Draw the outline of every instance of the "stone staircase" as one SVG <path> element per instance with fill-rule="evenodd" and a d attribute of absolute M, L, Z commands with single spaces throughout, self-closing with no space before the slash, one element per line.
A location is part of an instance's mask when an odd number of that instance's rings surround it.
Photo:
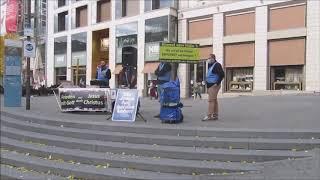
<path fill-rule="evenodd" d="M 47 117 L 33 116 L 28 115 L 22 116 L 13 113 L 1 112 L 1 178 L 8 179 L 146 179 L 179 179 L 183 180 L 194 179 L 267 179 L 273 175 L 266 172 L 278 162 L 286 164 L 288 161 L 293 162 L 297 160 L 305 162 L 315 159 L 317 153 L 314 149 L 320 147 L 320 132 L 299 130 L 273 130 L 225 129 L 198 127 L 186 127 L 173 125 L 155 127 L 148 125 L 127 124 L 123 123 L 79 121 L 73 120 L 51 119 Z M 317 174 L 310 172 L 310 178 L 318 179 Z M 289 168 L 289 174 L 293 169 Z"/>

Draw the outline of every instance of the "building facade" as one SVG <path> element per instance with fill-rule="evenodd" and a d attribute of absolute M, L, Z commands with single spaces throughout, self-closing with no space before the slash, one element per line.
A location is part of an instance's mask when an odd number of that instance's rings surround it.
<path fill-rule="evenodd" d="M 120 81 L 119 77 L 124 59 L 124 54 L 131 54 L 130 57 L 137 68 L 137 88 L 141 95 L 146 95 L 149 82 L 155 78 L 153 73 L 158 64 L 159 54 L 159 42 L 200 43 L 200 59 L 207 59 L 210 53 L 214 53 L 225 69 L 226 78 L 223 84 L 223 92 L 234 92 L 280 90 L 295 90 L 320 91 L 320 1 L 308 1 L 286 0 L 272 1 L 256 0 L 252 1 L 170 0 L 95 0 L 91 1 L 65 0 L 58 1 L 48 1 L 48 26 L 47 49 L 47 85 L 57 84 L 65 80 L 77 83 L 76 79 L 84 81 L 88 84 L 91 79 L 95 79 L 95 70 L 100 60 L 107 61 L 112 72 L 111 87 L 118 87 Z M 179 64 L 178 73 L 181 83 L 181 96 L 188 97 L 191 93 L 191 82 L 201 83 L 205 80 L 207 65 L 204 61 L 198 64 Z"/>

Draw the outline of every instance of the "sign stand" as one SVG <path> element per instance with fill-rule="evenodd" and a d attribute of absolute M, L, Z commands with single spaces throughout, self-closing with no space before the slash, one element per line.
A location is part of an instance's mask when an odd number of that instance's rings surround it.
<path fill-rule="evenodd" d="M 134 122 L 137 118 L 142 120 L 146 123 L 146 120 L 139 111 L 139 102 L 138 90 L 134 89 L 119 89 L 117 92 L 116 99 L 113 111 L 112 112 L 112 121 L 129 122 Z"/>

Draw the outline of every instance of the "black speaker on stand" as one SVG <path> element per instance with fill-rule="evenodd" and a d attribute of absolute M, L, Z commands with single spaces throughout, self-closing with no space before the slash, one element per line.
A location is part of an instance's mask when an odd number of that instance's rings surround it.
<path fill-rule="evenodd" d="M 123 47 L 122 50 L 122 65 L 125 67 L 137 67 L 137 48 L 133 47 L 129 47 L 131 46 L 127 47 Z"/>

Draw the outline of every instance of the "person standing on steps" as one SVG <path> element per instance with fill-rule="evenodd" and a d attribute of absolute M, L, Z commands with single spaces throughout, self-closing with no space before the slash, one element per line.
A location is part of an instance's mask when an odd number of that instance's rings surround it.
<path fill-rule="evenodd" d="M 155 74 L 157 77 L 157 92 L 159 99 L 160 99 L 162 91 L 163 91 L 162 87 L 162 83 L 163 84 L 170 81 L 171 79 L 171 70 L 172 68 L 170 63 L 165 62 L 161 62 L 155 72 Z M 157 118 L 160 118 L 160 114 L 159 114 L 153 117 Z"/>
<path fill-rule="evenodd" d="M 222 67 L 220 63 L 216 61 L 216 59 L 215 54 L 210 54 L 210 56 L 208 60 L 208 71 L 206 79 L 206 81 L 208 92 L 208 104 L 209 102 L 207 116 L 203 118 L 203 121 L 212 120 L 218 120 L 218 103 L 217 96 L 219 91 L 221 87 L 221 82 L 224 78 L 225 74 Z"/>

